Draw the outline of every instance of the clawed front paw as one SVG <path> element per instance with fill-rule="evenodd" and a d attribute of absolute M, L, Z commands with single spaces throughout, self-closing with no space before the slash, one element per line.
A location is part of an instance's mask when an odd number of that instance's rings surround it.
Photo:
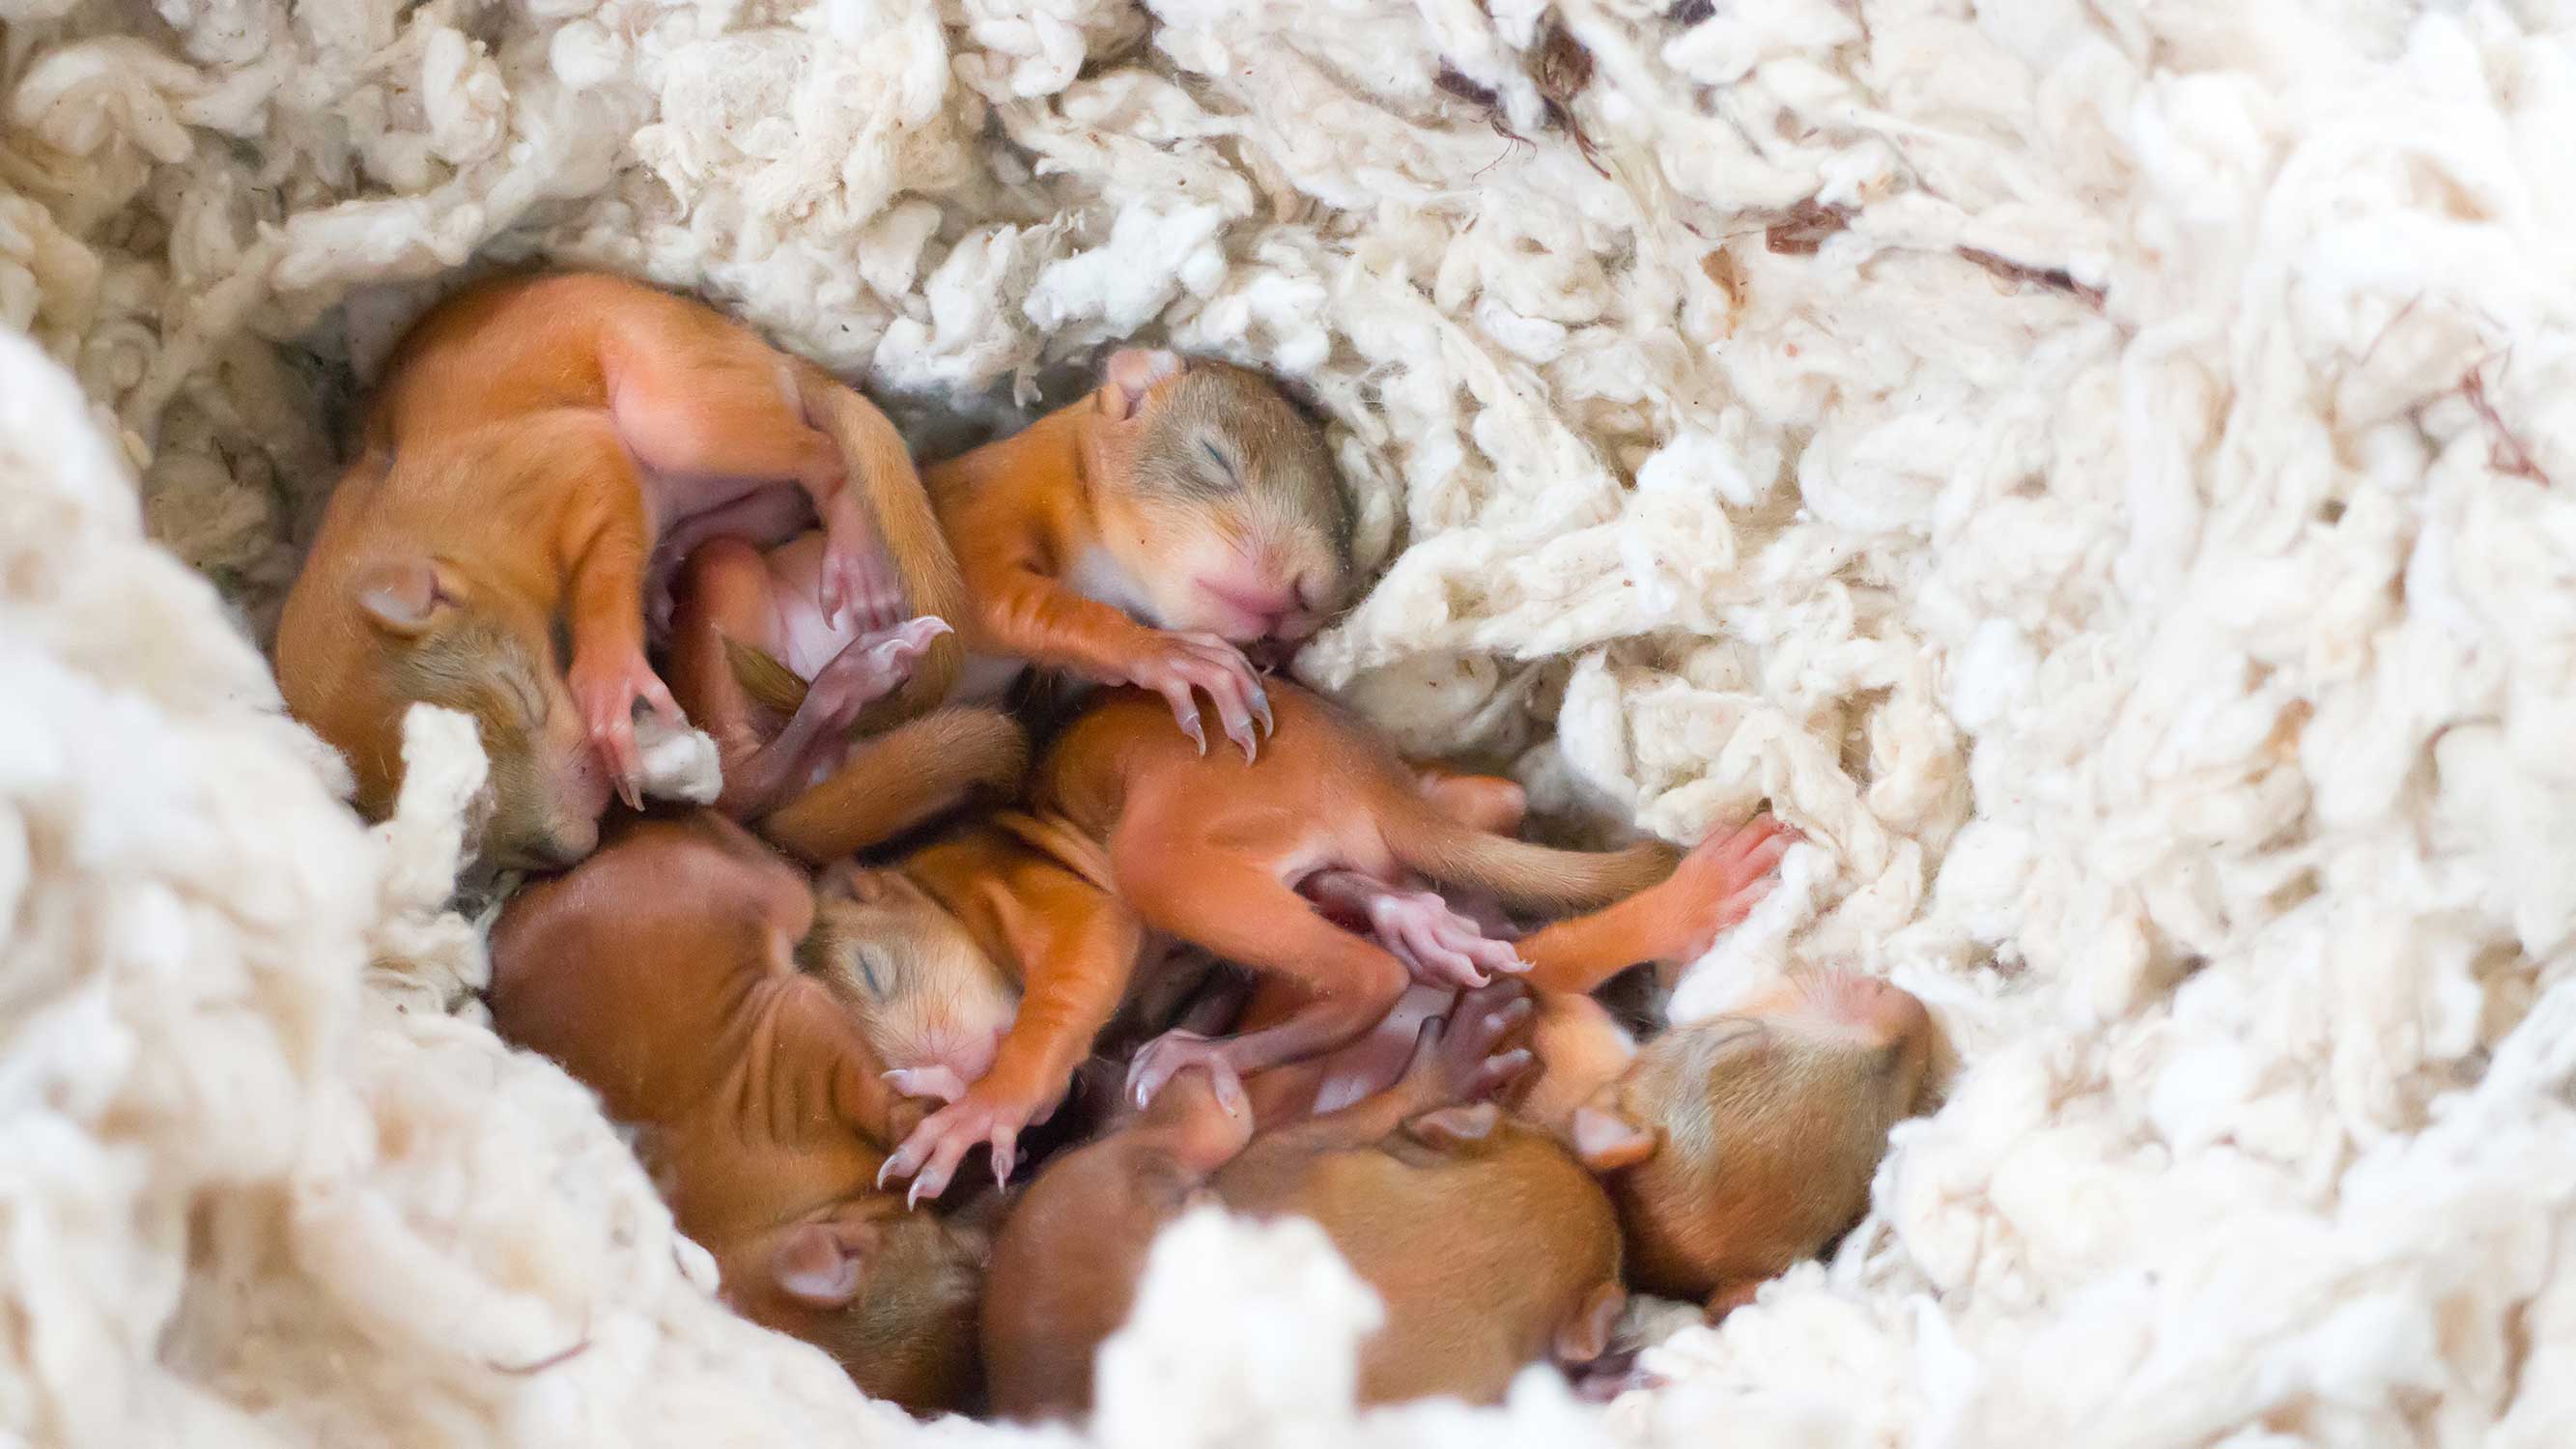
<path fill-rule="evenodd" d="M 969 1087 L 954 1069 L 943 1064 L 925 1067 L 890 1070 L 884 1074 L 887 1081 L 898 1091 L 907 1096 L 932 1098 L 944 1104 L 954 1102 L 968 1093 Z"/>
<path fill-rule="evenodd" d="M 1165 698 L 1185 734 L 1205 753 L 1207 747 L 1197 695 L 1204 693 L 1216 708 L 1224 734 L 1242 749 L 1248 763 L 1257 757 L 1256 721 L 1265 734 L 1275 726 L 1265 687 L 1239 647 L 1213 634 L 1156 634 L 1152 653 L 1125 672 L 1125 681 L 1153 690 Z"/>
<path fill-rule="evenodd" d="M 1140 1109 L 1147 1107 L 1178 1073 L 1194 1066 L 1204 1069 L 1213 1081 L 1217 1097 L 1230 1113 L 1248 1113 L 1248 1101 L 1228 1049 L 1228 1039 L 1211 1038 L 1181 1030 L 1171 1030 L 1142 1046 L 1131 1061 L 1127 1086 L 1134 1105 Z"/>
<path fill-rule="evenodd" d="M 821 562 L 818 599 L 828 624 L 874 631 L 892 627 L 900 618 L 904 602 L 902 580 L 859 504 L 847 494 L 846 485 L 840 501 L 828 511 L 824 557 Z"/>
<path fill-rule="evenodd" d="M 1380 944 L 1404 963 L 1418 982 L 1473 988 L 1486 986 L 1493 975 L 1520 973 L 1528 968 L 1509 943 L 1487 937 L 1476 922 L 1454 911 L 1438 893 L 1388 891 L 1369 902 L 1368 912 L 1373 931 Z"/>
<path fill-rule="evenodd" d="M 990 1077 L 966 1087 L 949 1068 L 935 1067 L 887 1074 L 891 1083 L 908 1094 L 946 1096 L 948 1104 L 922 1121 L 882 1166 L 877 1186 L 912 1176 L 907 1205 L 943 1194 L 964 1156 L 979 1145 L 989 1145 L 996 1186 L 1006 1185 L 1016 1161 L 1016 1142 L 1022 1130 L 1048 1107 L 1041 1095 L 999 1086 Z"/>
<path fill-rule="evenodd" d="M 1439 1104 L 1463 1103 L 1489 1099 L 1505 1091 L 1536 1064 L 1527 1046 L 1502 1050 L 1503 1044 L 1530 1022 L 1535 1008 L 1518 983 L 1506 980 L 1461 995 L 1446 1017 L 1427 1020 L 1406 1077 L 1426 1101 Z"/>
<path fill-rule="evenodd" d="M 625 804 L 632 810 L 641 807 L 642 760 L 634 729 L 634 705 L 641 699 L 659 716 L 673 725 L 685 724 L 685 716 L 638 649 L 604 663 L 577 657 L 567 676 L 567 685 L 581 714 L 586 731 Z"/>
<path fill-rule="evenodd" d="M 1710 837 L 1692 850 L 1676 870 L 1672 881 L 1693 903 L 1687 938 L 1675 959 L 1692 960 L 1712 947 L 1718 934 L 1742 922 L 1777 885 L 1777 868 L 1787 849 L 1801 838 L 1796 831 L 1767 811 L 1728 835 Z"/>
<path fill-rule="evenodd" d="M 844 724 L 868 706 L 899 689 L 910 677 L 914 667 L 939 637 L 951 632 L 949 624 L 935 617 L 924 616 L 858 635 L 818 672 L 808 689 L 832 718 Z"/>

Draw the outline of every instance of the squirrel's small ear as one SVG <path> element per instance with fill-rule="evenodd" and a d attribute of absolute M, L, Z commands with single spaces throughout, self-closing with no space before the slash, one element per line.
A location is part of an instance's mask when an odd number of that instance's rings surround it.
<path fill-rule="evenodd" d="M 1133 419 L 1141 411 L 1147 394 L 1155 387 L 1187 370 L 1184 358 L 1168 350 L 1127 348 L 1113 353 L 1103 366 L 1103 384 L 1099 393 L 1102 410 L 1117 421 Z"/>
<path fill-rule="evenodd" d="M 773 1278 L 780 1290 L 791 1298 L 810 1307 L 827 1310 L 845 1307 L 856 1298 L 861 1283 L 863 1259 L 875 1244 L 876 1235 L 869 1225 L 835 1219 L 796 1225 L 778 1245 L 771 1262 Z"/>
<path fill-rule="evenodd" d="M 1557 1362 L 1562 1366 L 1575 1366 L 1593 1363 L 1608 1351 L 1619 1318 L 1626 1306 L 1625 1291 L 1616 1281 L 1596 1287 L 1573 1317 L 1558 1328 L 1552 1345 Z"/>
<path fill-rule="evenodd" d="M 1593 1172 L 1604 1173 L 1630 1167 L 1651 1158 L 1658 1145 L 1656 1134 L 1609 1112 L 1587 1106 L 1576 1110 L 1569 1128 L 1576 1156 Z"/>
<path fill-rule="evenodd" d="M 370 564 L 359 572 L 352 586 L 359 607 L 379 629 L 403 637 L 415 637 L 427 630 L 441 608 L 454 604 L 454 596 L 441 580 L 433 562 L 425 557 L 409 557 Z"/>

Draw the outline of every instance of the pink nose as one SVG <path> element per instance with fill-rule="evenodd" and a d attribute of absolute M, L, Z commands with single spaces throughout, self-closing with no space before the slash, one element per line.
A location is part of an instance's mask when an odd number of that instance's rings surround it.
<path fill-rule="evenodd" d="M 1229 582 L 1210 582 L 1205 585 L 1210 593 L 1243 612 L 1273 625 L 1297 608 L 1300 601 L 1293 587 L 1277 584 L 1261 587 Z"/>

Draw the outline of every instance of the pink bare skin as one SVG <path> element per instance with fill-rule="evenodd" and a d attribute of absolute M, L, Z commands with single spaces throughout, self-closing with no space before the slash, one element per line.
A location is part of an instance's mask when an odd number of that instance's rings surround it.
<path fill-rule="evenodd" d="M 716 807 L 735 817 L 759 816 L 840 769 L 851 749 L 849 730 L 864 709 L 893 693 L 909 678 L 914 665 L 938 637 L 951 631 L 944 621 L 926 615 L 885 628 L 852 633 L 847 643 L 815 672 L 804 697 L 782 730 L 729 771 Z"/>
<path fill-rule="evenodd" d="M 1518 1109 L 1560 1126 L 1581 1102 L 1624 1069 L 1634 1046 L 1586 992 L 1641 960 L 1675 965 L 1707 952 L 1719 933 L 1738 923 L 1775 885 L 1777 860 L 1796 836 L 1776 820 L 1763 816 L 1740 830 L 1708 837 L 1667 881 L 1588 915 L 1550 924 L 1522 940 L 1510 972 L 1556 988 L 1540 990 L 1535 1048 L 1546 1070 L 1532 1075 Z M 1433 969 L 1415 968 L 1416 983 L 1371 1034 L 1290 1071 L 1255 1075 L 1255 1111 L 1262 1121 L 1381 1090 L 1402 1058 L 1399 1039 L 1409 1023 L 1441 1009 L 1457 988 L 1456 966 L 1481 966 L 1484 960 L 1460 950 L 1445 958 L 1436 955 L 1459 941 L 1488 952 L 1502 944 L 1483 935 L 1483 926 L 1432 894 L 1427 911 L 1439 931 L 1422 945 L 1381 932 L 1378 939 L 1403 960 L 1432 956 Z M 1414 895 L 1366 872 L 1339 871 L 1316 893 L 1346 918 L 1391 900 L 1412 911 Z M 1272 985 L 1257 993 L 1238 1029 L 1265 1027 L 1295 1009 L 1295 994 Z M 1207 1039 L 1176 1034 L 1158 1048 L 1191 1061 L 1206 1060 L 1217 1050 Z M 1483 903 L 1498 933 L 1509 930 L 1487 903 Z"/>
<path fill-rule="evenodd" d="M 1511 927 L 1488 902 L 1487 923 L 1450 909 L 1443 897 L 1427 890 L 1403 891 L 1358 872 L 1332 871 L 1308 878 L 1300 887 L 1327 916 L 1364 934 L 1372 932 L 1426 984 L 1412 989 L 1366 1038 L 1332 1057 L 1331 1087 L 1308 1093 L 1298 1112 L 1328 1111 L 1392 1086 L 1403 1071 L 1424 1021 L 1453 1009 L 1462 988 L 1484 987 L 1490 980 L 1477 965 L 1505 974 L 1521 969 L 1503 937 Z M 888 1179 L 918 1168 L 913 1200 L 943 1192 L 967 1146 L 989 1140 L 997 1181 L 1006 1180 L 1014 1160 L 1011 1145 L 1022 1127 L 1042 1121 L 1052 1102 L 1025 1118 L 971 1090 L 981 1068 L 964 1072 L 937 1066 L 898 1070 L 887 1078 L 903 1093 L 943 1104 L 887 1162 Z M 1228 1018 L 1184 1021 L 1157 1040 L 1207 1043 L 1226 1026 Z M 1231 1091 L 1232 1068 L 1211 1055 L 1197 1063 Z M 1527 1066 L 1528 1054 L 1522 1051 L 1511 1062 L 1513 1071 Z M 1263 1121 L 1277 1120 L 1282 1112 L 1276 1106 L 1259 1114 Z M 1275 1100 L 1289 1077 L 1280 1077 L 1271 1088 Z"/>
<path fill-rule="evenodd" d="M 1465 988 L 1482 987 L 1498 974 L 1516 974 L 1526 969 L 1509 942 L 1474 918 L 1453 909 L 1446 897 L 1434 890 L 1401 888 L 1362 872 L 1335 869 L 1318 873 L 1299 883 L 1299 892 L 1314 902 L 1329 919 L 1372 935 L 1407 968 L 1417 982 Z"/>
<path fill-rule="evenodd" d="M 1719 935 L 1741 923 L 1776 886 L 1778 863 L 1799 834 L 1785 823 L 1766 813 L 1732 832 L 1712 834 L 1691 850 L 1668 879 L 1589 915 L 1554 922 L 1519 940 L 1516 949 L 1528 968 L 1524 978 L 1539 990 L 1589 994 L 1629 967 L 1643 961 L 1677 969 L 1711 950 Z"/>
<path fill-rule="evenodd" d="M 820 586 L 828 611 L 883 627 L 900 617 L 907 549 L 949 559 L 910 456 L 884 415 L 833 378 L 703 304 L 614 276 L 560 274 L 492 278 L 438 303 L 398 343 L 365 421 L 361 454 L 337 489 L 280 617 L 274 662 L 288 708 L 349 759 L 366 813 L 385 814 L 399 785 L 401 720 L 413 702 L 473 713 L 496 762 L 494 817 L 503 833 L 485 844 L 496 856 L 568 864 L 594 846 L 605 799 L 583 775 L 596 772 L 630 807 L 641 802 L 641 753 L 633 732 L 637 704 L 678 726 L 680 707 L 647 660 L 648 616 L 680 545 L 729 532 L 768 544 L 809 506 L 825 534 Z M 578 731 L 594 759 L 576 765 L 561 740 Z M 952 591 L 920 611 L 954 612 Z"/>
<path fill-rule="evenodd" d="M 763 488 L 716 509 L 675 521 L 658 541 L 647 571 L 648 618 L 653 639 L 667 638 L 675 606 L 674 583 L 684 561 L 702 544 L 719 537 L 743 540 L 790 539 L 812 528 L 816 516 L 807 495 L 793 487 Z M 884 627 L 874 622 L 880 614 L 900 609 L 901 597 L 891 560 L 872 538 L 863 563 L 862 598 L 852 627 Z M 816 589 L 820 586 L 819 548 L 813 574 Z M 892 600 L 881 597 L 887 587 L 898 589 Z M 819 542 L 825 535 L 813 532 Z"/>
<path fill-rule="evenodd" d="M 1505 978 L 1473 991 L 1434 983 L 1412 985 L 1382 1021 L 1365 1036 L 1330 1053 L 1258 1072 L 1245 1083 L 1253 1118 L 1262 1129 L 1331 1113 L 1395 1088 L 1415 1065 L 1425 1029 L 1445 1020 L 1465 1020 L 1471 1011 L 1492 1019 L 1479 1027 L 1492 1090 L 1518 1089 L 1533 1078 L 1537 1064 L 1527 1029 L 1534 1016 L 1534 1004 L 1518 984 Z M 1246 1019 L 1264 1018 L 1285 1009 L 1276 990 L 1257 989 Z"/>
<path fill-rule="evenodd" d="M 1730 833 L 1713 834 L 1687 854 L 1671 877 L 1597 911 L 1551 924 L 1519 940 L 1515 947 L 1521 977 L 1543 991 L 1588 994 L 1628 967 L 1647 960 L 1673 968 L 1709 951 L 1719 934 L 1741 922 L 1775 885 L 1777 862 L 1797 836 L 1789 827 L 1767 814 Z M 1184 1065 L 1224 1066 L 1241 1076 L 1310 1054 L 1302 1050 L 1279 1054 L 1274 1044 L 1297 1026 L 1293 1015 L 1216 1040 L 1177 1030 L 1146 1045 L 1132 1064 L 1131 1084 L 1140 1102 Z M 1368 896 L 1385 881 L 1381 871 L 1360 871 L 1328 888 L 1346 895 Z M 1437 934 L 1429 944 L 1434 951 L 1444 949 Z"/>

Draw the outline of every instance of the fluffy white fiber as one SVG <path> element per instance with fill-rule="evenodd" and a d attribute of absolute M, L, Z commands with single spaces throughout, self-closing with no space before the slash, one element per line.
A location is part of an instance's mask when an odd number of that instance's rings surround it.
<path fill-rule="evenodd" d="M 1312 1232 L 1193 1219 L 1163 1242 L 1138 1326 L 1107 1355 L 1102 1445 L 2561 1445 L 2576 1441 L 2576 413 L 2576 7 L 2559 0 L 1685 0 L 1562 0 L 1595 70 L 1570 107 L 1608 174 L 1588 166 L 1531 76 L 1549 11 L 1532 0 L 1040 0 L 605 0 L 0 0 L 0 322 L 0 431 L 0 1442 L 57 1445 L 877 1445 L 1029 1439 L 867 1405 L 819 1354 L 738 1323 L 587 1095 L 479 1024 L 480 937 L 446 902 L 479 762 L 457 720 L 420 714 L 401 818 L 371 833 L 335 802 L 341 771 L 281 715 L 257 650 L 335 457 L 326 425 L 399 328 L 477 251 L 599 264 L 702 290 L 938 428 L 1033 400 L 1103 341 L 1143 334 L 1279 369 L 1324 404 L 1382 581 L 1308 665 L 1418 745 L 1513 756 L 1550 812 L 1690 836 L 1767 798 L 1810 832 L 1784 890 L 1685 989 L 1693 1012 L 1790 960 L 1858 959 L 1930 1000 L 1958 1067 L 1939 1115 L 1903 1129 L 1866 1228 L 1726 1322 L 1650 1352 L 1670 1386 L 1595 1412 L 1533 1375 L 1505 1414 L 1427 1407 L 1351 1419 L 1348 1346 L 1375 1311 Z"/>

